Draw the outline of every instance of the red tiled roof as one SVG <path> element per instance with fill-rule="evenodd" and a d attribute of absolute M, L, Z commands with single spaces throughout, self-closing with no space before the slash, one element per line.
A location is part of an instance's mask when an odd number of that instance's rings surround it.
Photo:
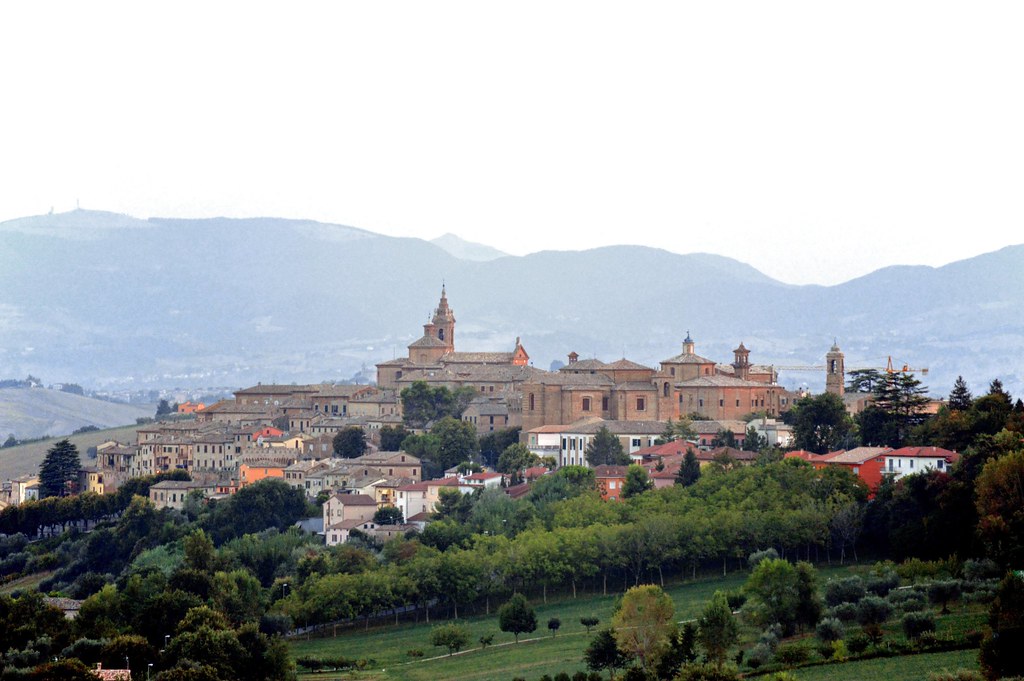
<path fill-rule="evenodd" d="M 942 458 L 951 463 L 959 459 L 959 454 L 953 451 L 936 447 L 904 447 L 899 449 L 888 452 L 886 456 L 897 457 L 936 458 Z"/>

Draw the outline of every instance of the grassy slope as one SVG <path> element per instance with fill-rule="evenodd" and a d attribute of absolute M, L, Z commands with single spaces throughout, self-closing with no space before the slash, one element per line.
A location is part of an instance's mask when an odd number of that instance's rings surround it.
<path fill-rule="evenodd" d="M 499 631 L 496 615 L 475 617 L 462 620 L 470 631 L 471 649 L 453 657 L 429 645 L 429 627 L 424 623 L 341 633 L 338 637 L 306 641 L 293 641 L 291 645 L 293 656 L 367 658 L 375 660 L 374 669 L 358 675 L 310 674 L 303 678 L 389 679 L 407 681 L 427 681 L 435 679 L 467 679 L 475 681 L 508 681 L 518 675 L 530 680 L 564 671 L 570 674 L 585 668 L 581 658 L 589 639 L 578 618 L 593 614 L 602 621 L 598 628 L 607 626 L 612 614 L 613 596 L 582 596 L 578 599 L 566 598 L 550 601 L 547 605 L 534 603 L 539 628 L 533 634 L 523 635 L 518 645 L 513 645 L 513 636 Z M 742 585 L 748 576 L 747 572 L 736 572 L 725 578 L 711 578 L 665 587 L 676 605 L 676 616 L 679 621 L 697 618 L 714 591 L 736 589 Z M 848 574 L 847 568 L 824 568 L 818 572 L 821 579 Z M 558 617 L 562 624 L 555 639 L 545 628 L 550 617 Z M 494 645 L 484 650 L 479 649 L 479 636 L 494 634 Z M 406 652 L 413 649 L 422 650 L 426 659 L 411 662 Z"/>
<path fill-rule="evenodd" d="M 836 665 L 825 665 L 793 671 L 798 681 L 862 681 L 866 679 L 885 679 L 885 681 L 919 681 L 928 678 L 928 673 L 945 670 L 954 671 L 961 669 L 978 670 L 978 650 L 963 650 L 949 652 L 920 654 L 891 658 L 879 658 Z"/>
<path fill-rule="evenodd" d="M 37 473 L 40 465 L 47 451 L 59 438 L 48 439 L 13 447 L 0 449 L 0 480 L 5 480 L 32 473 Z M 134 443 L 136 439 L 136 432 L 140 426 L 132 425 L 74 435 L 66 437 L 77 447 L 84 466 L 92 465 L 95 460 L 85 457 L 87 449 L 108 440 L 115 440 Z"/>
<path fill-rule="evenodd" d="M 153 416 L 155 405 L 126 404 L 106 401 L 61 391 L 39 388 L 28 389 L 14 388 L 2 388 L 0 392 L 0 433 L 4 439 L 12 432 L 17 439 L 33 439 L 39 437 L 65 435 L 85 425 L 94 425 L 100 428 L 107 428 L 135 422 L 138 417 Z"/>

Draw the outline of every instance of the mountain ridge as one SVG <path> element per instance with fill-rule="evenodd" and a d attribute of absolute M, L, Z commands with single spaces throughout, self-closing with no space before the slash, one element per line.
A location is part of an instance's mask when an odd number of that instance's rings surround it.
<path fill-rule="evenodd" d="M 888 355 L 914 366 L 931 366 L 932 393 L 946 394 L 959 373 L 978 391 L 998 376 L 1011 391 L 1024 389 L 1015 356 L 1024 339 L 1024 246 L 1018 245 L 941 266 L 896 266 L 831 286 L 785 284 L 732 257 L 704 253 L 683 255 L 645 246 L 609 246 L 578 251 L 544 251 L 483 261 L 461 259 L 429 240 L 381 235 L 346 225 L 274 218 L 148 218 L 144 230 L 122 216 L 82 211 L 73 217 L 75 235 L 60 239 L 64 214 L 34 217 L 28 230 L 24 218 L 0 224 L 0 377 L 34 375 L 98 386 L 245 386 L 277 376 L 301 382 L 346 379 L 364 367 L 405 353 L 405 345 L 419 337 L 444 281 L 459 322 L 460 350 L 510 350 L 518 335 L 539 368 L 572 352 L 617 359 L 623 354 L 649 366 L 677 353 L 681 339 L 692 332 L 700 354 L 726 363 L 741 340 L 757 364 L 818 364 L 835 337 L 853 366 Z M 824 378 L 783 377 L 819 388 Z"/>

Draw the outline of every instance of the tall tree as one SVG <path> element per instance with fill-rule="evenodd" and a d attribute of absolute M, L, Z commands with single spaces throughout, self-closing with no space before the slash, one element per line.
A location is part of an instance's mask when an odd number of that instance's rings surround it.
<path fill-rule="evenodd" d="M 875 369 L 860 369 L 847 372 L 848 381 L 845 389 L 848 392 L 873 393 L 876 385 L 882 380 L 882 372 Z"/>
<path fill-rule="evenodd" d="M 717 590 L 706 606 L 698 622 L 698 638 L 709 659 L 720 669 L 724 662 L 729 650 L 738 640 L 738 625 L 729 607 L 725 594 Z"/>
<path fill-rule="evenodd" d="M 958 376 L 948 399 L 948 409 L 964 412 L 969 410 L 973 403 L 973 397 L 965 381 L 962 376 Z"/>
<path fill-rule="evenodd" d="M 985 464 L 976 484 L 976 502 L 979 519 L 978 533 L 989 550 L 988 554 L 1005 566 L 1018 566 L 1024 564 L 1024 450 L 1019 450 L 992 460 Z"/>
<path fill-rule="evenodd" d="M 793 425 L 795 445 L 799 448 L 821 454 L 838 449 L 843 446 L 853 427 L 852 421 L 847 413 L 841 397 L 831 393 L 823 393 L 813 397 L 806 397 L 798 400 L 787 414 L 786 420 Z"/>
<path fill-rule="evenodd" d="M 76 446 L 67 439 L 63 439 L 54 444 L 48 451 L 39 469 L 40 497 L 65 496 L 76 491 L 79 471 L 81 466 L 79 454 Z"/>
<path fill-rule="evenodd" d="M 674 483 L 686 487 L 692 485 L 701 477 L 700 465 L 693 448 L 689 446 L 679 469 Z"/>
<path fill-rule="evenodd" d="M 397 451 L 401 449 L 402 443 L 410 434 L 401 424 L 397 426 L 385 426 L 380 429 L 380 447 L 381 451 Z"/>
<path fill-rule="evenodd" d="M 475 429 L 471 424 L 450 416 L 446 416 L 436 423 L 431 430 L 431 434 L 437 438 L 438 446 L 438 451 L 436 463 L 444 470 L 463 462 L 475 460 L 478 449 Z"/>
<path fill-rule="evenodd" d="M 619 439 L 605 426 L 601 426 L 586 448 L 586 458 L 591 467 L 595 467 L 599 465 L 628 465 L 632 459 L 626 454 Z"/>
<path fill-rule="evenodd" d="M 539 458 L 524 445 L 520 443 L 510 445 L 503 451 L 498 460 L 497 471 L 509 475 L 511 484 L 520 484 L 523 480 L 523 471 L 529 467 L 535 465 L 539 462 Z"/>
<path fill-rule="evenodd" d="M 654 668 L 666 650 L 676 630 L 674 619 L 674 605 L 670 597 L 657 585 L 644 585 L 630 588 L 623 597 L 619 609 L 613 617 L 611 622 L 619 648 L 636 658 L 641 668 L 646 672 Z"/>
<path fill-rule="evenodd" d="M 876 385 L 872 406 L 885 416 L 881 424 L 887 424 L 887 428 L 882 431 L 885 435 L 885 441 L 872 440 L 876 444 L 885 444 L 897 448 L 905 445 L 913 428 L 925 420 L 924 410 L 929 401 L 926 395 L 927 389 L 912 373 L 900 372 L 892 372 L 885 375 L 880 383 Z"/>
<path fill-rule="evenodd" d="M 613 680 L 615 670 L 624 667 L 627 662 L 627 658 L 619 648 L 616 638 L 612 630 L 605 629 L 598 632 L 587 647 L 584 653 L 584 661 L 589 669 L 599 672 L 605 669 L 609 670 L 609 678 Z"/>
<path fill-rule="evenodd" d="M 367 449 L 367 444 L 364 430 L 358 426 L 348 426 L 337 432 L 332 442 L 335 455 L 341 458 L 353 459 L 363 455 Z"/>

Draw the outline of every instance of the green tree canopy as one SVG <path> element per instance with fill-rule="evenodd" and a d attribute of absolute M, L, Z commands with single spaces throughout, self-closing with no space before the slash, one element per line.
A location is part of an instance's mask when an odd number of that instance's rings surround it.
<path fill-rule="evenodd" d="M 40 497 L 65 496 L 76 491 L 79 471 L 81 466 L 78 450 L 69 440 L 63 439 L 54 444 L 48 451 L 40 467 L 39 475 Z"/>
<path fill-rule="evenodd" d="M 356 458 L 365 454 L 368 446 L 363 428 L 356 426 L 348 426 L 338 431 L 333 439 L 333 449 L 335 456 L 348 459 Z"/>
<path fill-rule="evenodd" d="M 385 426 L 380 429 L 380 447 L 381 451 L 397 451 L 401 449 L 403 441 L 411 434 L 401 425 L 397 426 Z"/>
<path fill-rule="evenodd" d="M 973 403 L 973 397 L 965 381 L 962 376 L 958 376 L 955 382 L 948 399 L 948 405 L 949 409 L 963 412 L 969 410 Z"/>
<path fill-rule="evenodd" d="M 650 478 L 646 470 L 641 466 L 637 464 L 632 464 L 628 466 L 626 478 L 623 487 L 622 494 L 623 498 L 629 498 L 640 494 L 654 487 L 654 482 Z"/>
<path fill-rule="evenodd" d="M 705 650 L 708 660 L 712 661 L 718 668 L 722 667 L 729 650 L 738 640 L 738 625 L 729 607 L 726 596 L 722 591 L 716 591 L 712 598 L 705 607 L 701 616 L 698 620 L 698 639 L 701 645 Z"/>
<path fill-rule="evenodd" d="M 618 437 L 611 433 L 607 427 L 601 426 L 588 445 L 586 451 L 586 458 L 591 467 L 595 467 L 599 465 L 629 465 L 630 457 L 626 454 Z"/>
<path fill-rule="evenodd" d="M 685 455 L 675 479 L 675 484 L 687 487 L 697 482 L 701 475 L 700 464 L 692 447 L 688 447 Z"/>
<path fill-rule="evenodd" d="M 523 482 L 523 471 L 529 467 L 535 465 L 539 462 L 539 458 L 524 445 L 519 442 L 508 446 L 499 457 L 497 471 L 509 475 L 511 484 L 517 484 Z"/>
<path fill-rule="evenodd" d="M 516 642 L 518 642 L 518 636 L 523 633 L 529 633 L 536 630 L 537 623 L 535 611 L 529 604 L 523 594 L 514 594 L 508 601 L 499 608 L 498 617 L 501 631 L 514 634 Z"/>
<path fill-rule="evenodd" d="M 854 426 L 846 411 L 842 398 L 832 393 L 823 393 L 817 396 L 801 398 L 786 415 L 786 420 L 793 426 L 795 447 L 821 454 L 838 449 L 842 446 Z"/>
<path fill-rule="evenodd" d="M 611 622 L 619 648 L 636 659 L 643 670 L 648 671 L 656 667 L 661 657 L 668 648 L 670 641 L 676 630 L 674 619 L 674 605 L 670 597 L 657 585 L 644 585 L 630 588 L 623 597 L 619 608 L 613 617 Z"/>

